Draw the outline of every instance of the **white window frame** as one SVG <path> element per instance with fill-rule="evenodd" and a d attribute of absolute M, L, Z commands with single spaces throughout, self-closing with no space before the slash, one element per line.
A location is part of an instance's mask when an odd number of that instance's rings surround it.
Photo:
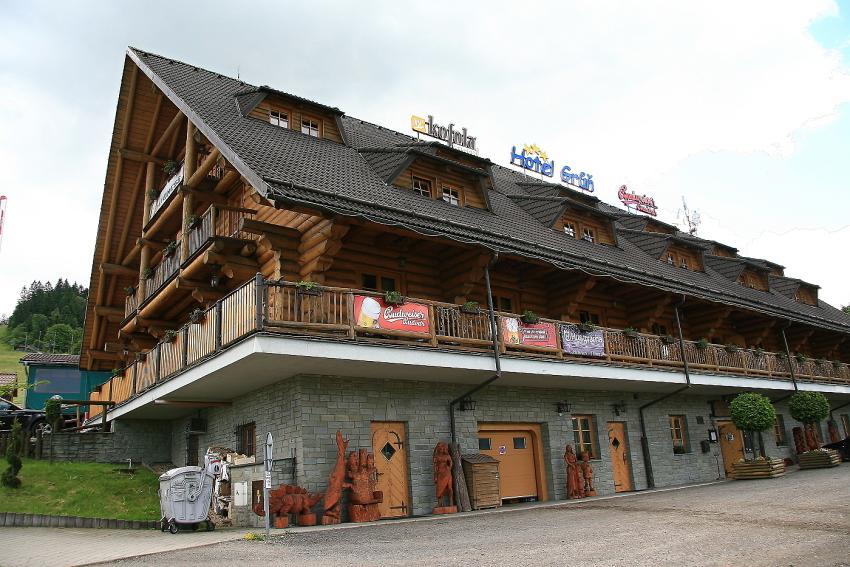
<path fill-rule="evenodd" d="M 426 179 L 414 176 L 412 179 L 412 186 L 414 193 L 424 197 L 432 197 L 431 189 L 432 185 L 430 181 Z M 425 187 L 420 186 L 424 183 Z"/>
<path fill-rule="evenodd" d="M 461 206 L 460 197 L 460 190 L 456 188 L 446 185 L 442 185 L 442 200 L 454 206 Z"/>
<path fill-rule="evenodd" d="M 289 119 L 288 112 L 284 111 L 273 110 L 269 110 L 269 121 L 272 125 L 284 128 L 289 128 Z"/>
<path fill-rule="evenodd" d="M 564 233 L 568 236 L 575 238 L 577 233 L 575 224 L 570 222 L 565 222 L 564 225 Z"/>
<path fill-rule="evenodd" d="M 314 137 L 319 138 L 321 133 L 320 130 L 320 125 L 319 121 L 308 118 L 302 116 L 301 123 L 301 133 Z"/>
<path fill-rule="evenodd" d="M 582 230 L 582 239 L 591 243 L 595 243 L 595 229 L 588 227 L 584 227 Z"/>

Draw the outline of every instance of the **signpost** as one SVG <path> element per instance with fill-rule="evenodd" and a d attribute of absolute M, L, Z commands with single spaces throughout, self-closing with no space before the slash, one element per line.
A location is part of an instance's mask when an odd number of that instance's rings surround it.
<path fill-rule="evenodd" d="M 266 440 L 264 458 L 264 501 L 265 523 L 265 534 L 266 542 L 269 542 L 270 532 L 270 514 L 269 503 L 271 484 L 271 473 L 273 465 L 273 439 L 272 434 L 268 431 Z"/>

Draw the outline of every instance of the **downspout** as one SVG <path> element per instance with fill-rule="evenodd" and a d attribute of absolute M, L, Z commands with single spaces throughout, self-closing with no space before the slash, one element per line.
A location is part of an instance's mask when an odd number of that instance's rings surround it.
<path fill-rule="evenodd" d="M 787 321 L 785 326 L 780 328 L 780 332 L 783 342 L 788 363 L 789 372 L 794 388 L 795 392 L 798 391 L 798 387 L 795 374 L 794 366 L 787 339 L 786 335 L 785 330 L 791 326 L 791 322 Z"/>
<path fill-rule="evenodd" d="M 644 412 L 646 408 L 650 407 L 675 395 L 691 387 L 691 383 L 689 371 L 689 366 L 685 352 L 684 343 L 679 311 L 679 307 L 685 303 L 685 296 L 683 295 L 681 301 L 674 305 L 674 310 L 678 335 L 680 351 L 682 357 L 684 374 L 686 379 L 686 385 L 647 403 L 639 407 L 639 415 L 641 431 L 641 446 L 643 457 L 647 488 L 651 489 L 655 488 L 655 484 L 651 460 L 651 456 L 646 429 L 646 425 Z"/>
<path fill-rule="evenodd" d="M 498 252 L 494 251 L 491 259 L 485 267 L 484 273 L 485 279 L 485 289 L 487 298 L 489 319 L 495 366 L 495 374 L 480 384 L 476 386 L 450 402 L 449 406 L 451 437 L 452 443 L 456 445 L 457 439 L 455 417 L 455 406 L 463 400 L 490 384 L 501 377 L 500 352 L 498 341 L 498 332 L 495 316 L 493 299 L 490 280 L 490 269 L 495 265 L 498 260 Z"/>

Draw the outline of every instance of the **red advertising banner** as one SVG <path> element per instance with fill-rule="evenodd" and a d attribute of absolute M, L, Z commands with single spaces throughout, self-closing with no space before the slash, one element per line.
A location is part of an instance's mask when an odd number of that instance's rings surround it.
<path fill-rule="evenodd" d="M 423 304 L 406 302 L 400 305 L 388 305 L 379 297 L 354 295 L 354 309 L 355 323 L 356 327 L 380 330 L 402 331 L 426 334 L 430 333 L 430 322 L 428 306 Z"/>
<path fill-rule="evenodd" d="M 558 349 L 557 338 L 557 332 L 554 324 L 544 322 L 533 324 L 525 324 L 519 318 L 501 317 L 501 331 L 503 340 L 506 345 L 527 346 L 541 347 L 554 349 Z"/>

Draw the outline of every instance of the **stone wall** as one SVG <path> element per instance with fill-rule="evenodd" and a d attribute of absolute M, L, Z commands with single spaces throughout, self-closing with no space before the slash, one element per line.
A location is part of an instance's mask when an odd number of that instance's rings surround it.
<path fill-rule="evenodd" d="M 132 459 L 134 463 L 171 463 L 171 424 L 166 421 L 144 420 L 125 420 L 117 419 L 112 424 L 112 432 L 68 433 L 56 433 L 44 436 L 43 457 L 51 458 L 62 461 L 83 461 L 109 463 L 120 463 Z"/>
<path fill-rule="evenodd" d="M 324 491 L 336 457 L 335 432 L 340 428 L 350 441 L 349 450 L 361 447 L 371 448 L 371 421 L 397 421 L 406 423 L 408 457 L 413 514 L 428 514 L 435 503 L 432 476 L 432 454 L 435 442 L 450 440 L 449 401 L 467 390 L 470 386 L 416 381 L 339 378 L 332 376 L 298 376 L 235 399 L 231 407 L 203 410 L 199 415 L 207 420 L 208 433 L 199 437 L 198 450 L 202 454 L 209 445 L 235 448 L 237 424 L 252 421 L 256 424 L 258 459 L 267 430 L 275 436 L 275 459 L 295 458 L 294 477 L 287 480 L 313 491 Z M 638 408 L 664 393 L 625 393 L 491 386 L 474 395 L 477 405 L 475 411 L 456 411 L 456 429 L 463 453 L 478 453 L 477 436 L 479 422 L 512 422 L 540 424 L 546 483 L 550 499 L 565 499 L 564 445 L 574 443 L 570 413 L 558 416 L 555 403 L 564 400 L 572 404 L 572 413 L 594 415 L 600 458 L 592 461 L 599 495 L 614 492 L 606 426 L 609 421 L 625 422 L 635 490 L 647 487 L 641 447 Z M 709 453 L 701 452 L 700 443 L 714 426 L 708 397 L 677 395 L 646 409 L 646 421 L 656 486 L 712 481 L 724 475 L 718 444 L 711 444 Z M 690 453 L 673 455 L 668 415 L 686 415 Z M 186 419 L 173 422 L 171 434 L 172 461 L 181 466 L 185 461 Z M 246 480 L 262 479 L 260 466 L 246 469 Z M 625 410 L 616 416 L 614 404 L 625 403 Z"/>

